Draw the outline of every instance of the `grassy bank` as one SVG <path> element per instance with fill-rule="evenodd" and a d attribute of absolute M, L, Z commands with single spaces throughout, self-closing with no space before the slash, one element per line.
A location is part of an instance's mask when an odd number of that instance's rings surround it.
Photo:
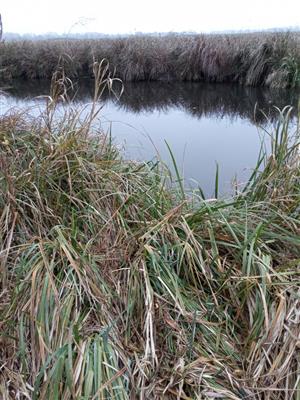
<path fill-rule="evenodd" d="M 0 46 L 0 68 L 2 76 L 5 80 L 13 78 L 39 79 L 50 78 L 56 69 L 59 62 L 63 62 L 65 70 L 70 78 L 82 76 L 88 76 L 92 74 L 91 66 L 93 59 L 108 59 L 111 65 L 116 68 L 117 75 L 125 81 L 169 80 L 190 81 L 225 82 L 237 82 L 244 85 L 255 86 L 264 85 L 274 87 L 294 87 L 300 84 L 300 33 L 252 33 L 250 34 L 204 35 L 171 35 L 162 37 L 142 36 L 114 39 L 80 40 L 19 41 L 3 42 Z"/>
<path fill-rule="evenodd" d="M 300 331 L 299 307 L 300 223 L 300 180 L 298 135 L 288 142 L 289 109 L 280 113 L 272 138 L 272 156 L 261 155 L 258 166 L 243 192 L 228 200 L 203 200 L 198 193 L 188 197 L 180 185 L 170 185 L 167 175 L 157 164 L 125 162 L 107 137 L 97 131 L 95 120 L 97 113 L 96 102 L 90 114 L 81 119 L 78 112 L 68 110 L 60 119 L 55 115 L 56 101 L 64 93 L 62 84 L 58 90 L 53 90 L 46 112 L 34 119 L 25 112 L 8 114 L 0 118 L 0 247 L 1 251 L 0 302 L 0 398 L 5 399 L 216 399 L 299 399 L 300 383 L 299 339 Z M 101 87 L 96 86 L 95 102 L 101 93 Z"/>

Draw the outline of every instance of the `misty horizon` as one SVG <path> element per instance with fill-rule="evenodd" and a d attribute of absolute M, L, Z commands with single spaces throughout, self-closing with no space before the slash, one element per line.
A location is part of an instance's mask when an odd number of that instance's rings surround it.
<path fill-rule="evenodd" d="M 225 2 L 218 0 L 211 0 L 207 3 L 196 0 L 187 0 L 182 4 L 167 0 L 152 0 L 151 4 L 146 2 L 142 3 L 135 0 L 122 1 L 116 0 L 112 9 L 110 4 L 93 0 L 86 0 L 83 4 L 66 1 L 54 0 L 48 3 L 35 0 L 28 0 L 24 3 L 17 0 L 5 0 L 1 3 L 0 12 L 3 17 L 3 31 L 23 35 L 42 35 L 53 33 L 59 36 L 63 35 L 95 33 L 106 35 L 131 35 L 137 33 L 161 33 L 174 32 L 213 33 L 275 30 L 290 29 L 299 29 L 299 19 L 296 11 L 299 7 L 297 0 L 286 0 L 284 4 L 284 13 L 281 0 L 266 0 L 262 2 L 258 0 L 254 0 L 250 3 L 231 0 Z"/>
<path fill-rule="evenodd" d="M 34 40 L 38 39 L 75 38 L 91 39 L 104 38 L 111 38 L 137 36 L 157 36 L 180 35 L 200 35 L 202 34 L 207 35 L 230 34 L 238 34 L 257 33 L 262 32 L 262 33 L 291 32 L 300 32 L 300 26 L 288 26 L 286 27 L 277 27 L 265 29 L 260 29 L 220 30 L 207 32 L 195 31 L 173 31 L 159 32 L 161 31 L 145 32 L 141 31 L 137 32 L 112 33 L 96 32 L 98 31 L 92 32 L 87 31 L 85 32 L 78 32 L 62 33 L 51 31 L 43 33 L 28 32 L 24 33 L 10 32 L 5 32 L 5 27 L 3 30 L 3 39 L 8 40 L 16 40 L 29 39 Z"/>

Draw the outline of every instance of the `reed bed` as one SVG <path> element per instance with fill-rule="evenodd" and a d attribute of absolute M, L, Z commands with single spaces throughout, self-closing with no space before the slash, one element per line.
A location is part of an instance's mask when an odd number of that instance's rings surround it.
<path fill-rule="evenodd" d="M 141 163 L 124 161 L 109 137 L 97 131 L 97 105 L 104 85 L 113 83 L 94 63 L 96 76 L 94 104 L 89 115 L 71 108 L 58 116 L 57 101 L 66 97 L 65 78 L 56 76 L 45 112 L 33 119 L 25 110 L 2 115 L 0 121 L 0 267 L 0 396 L 2 400 L 27 399 L 98 399 L 252 399 L 285 400 L 299 399 L 300 279 L 300 205 L 299 130 L 293 136 L 289 126 L 290 108 L 278 112 L 278 121 L 271 136 L 272 151 L 270 157 L 262 150 L 250 181 L 230 199 L 220 199 L 216 198 L 205 200 L 200 191 L 187 195 L 178 175 L 171 183 L 168 171 L 155 162 Z"/>
<path fill-rule="evenodd" d="M 124 81 L 149 81 L 164 80 L 220 82 L 237 82 L 244 85 L 253 86 L 290 87 L 300 86 L 300 38 L 299 33 L 276 32 L 278 33 L 262 33 L 210 35 L 188 35 L 172 34 L 165 36 L 137 36 L 121 38 L 86 40 L 67 39 L 32 41 L 11 41 L 0 43 L 0 67 L 2 78 L 7 80 L 12 78 L 41 79 L 50 78 L 57 67 L 58 63 L 63 62 L 65 70 L 70 78 L 82 76 L 91 76 L 93 59 L 97 60 L 106 58 L 116 70 L 119 77 Z"/>

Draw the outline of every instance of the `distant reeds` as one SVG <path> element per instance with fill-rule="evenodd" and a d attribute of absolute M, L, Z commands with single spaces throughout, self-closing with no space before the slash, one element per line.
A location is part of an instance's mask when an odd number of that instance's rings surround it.
<path fill-rule="evenodd" d="M 41 79 L 50 78 L 60 62 L 63 64 L 67 74 L 70 78 L 85 76 L 92 76 L 92 60 L 106 58 L 122 80 L 127 81 L 150 81 L 163 80 L 219 82 L 236 82 L 240 84 L 252 86 L 293 87 L 300 85 L 300 33 L 279 33 L 262 33 L 211 35 L 193 35 L 139 36 L 120 38 L 88 40 L 67 39 L 34 41 L 14 41 L 2 43 L 0 47 L 0 67 L 2 79 L 22 78 L 29 79 Z"/>
<path fill-rule="evenodd" d="M 55 115 L 57 100 L 65 98 L 68 81 L 63 74 L 55 74 L 45 113 L 34 119 L 24 111 L 8 113 L 0 118 L 0 395 L 3 400 L 28 399 L 50 400 L 159 399 L 239 399 L 290 400 L 299 398 L 300 280 L 300 198 L 299 131 L 292 136 L 289 124 L 290 108 L 278 113 L 278 121 L 271 136 L 271 155 L 262 152 L 248 184 L 231 199 L 203 199 L 200 192 L 187 197 L 182 187 L 170 186 L 164 170 L 154 163 L 139 163 L 124 161 L 109 139 L 96 129 L 97 102 L 104 86 L 112 83 L 105 66 L 93 63 L 96 78 L 94 105 L 89 116 L 69 107 L 61 117 Z"/>

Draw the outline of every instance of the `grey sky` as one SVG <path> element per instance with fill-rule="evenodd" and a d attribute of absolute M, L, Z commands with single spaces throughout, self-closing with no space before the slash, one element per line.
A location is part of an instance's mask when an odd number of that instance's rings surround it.
<path fill-rule="evenodd" d="M 59 33 L 78 32 L 129 33 L 133 33 L 137 31 L 147 32 L 190 31 L 203 32 L 225 30 L 266 29 L 276 27 L 300 26 L 300 2 L 296 0 L 223 0 L 146 0 L 87 0 L 83 1 L 57 0 L 1 0 L 0 11 L 2 15 L 5 32 L 28 33 L 37 33 L 55 32 Z"/>

